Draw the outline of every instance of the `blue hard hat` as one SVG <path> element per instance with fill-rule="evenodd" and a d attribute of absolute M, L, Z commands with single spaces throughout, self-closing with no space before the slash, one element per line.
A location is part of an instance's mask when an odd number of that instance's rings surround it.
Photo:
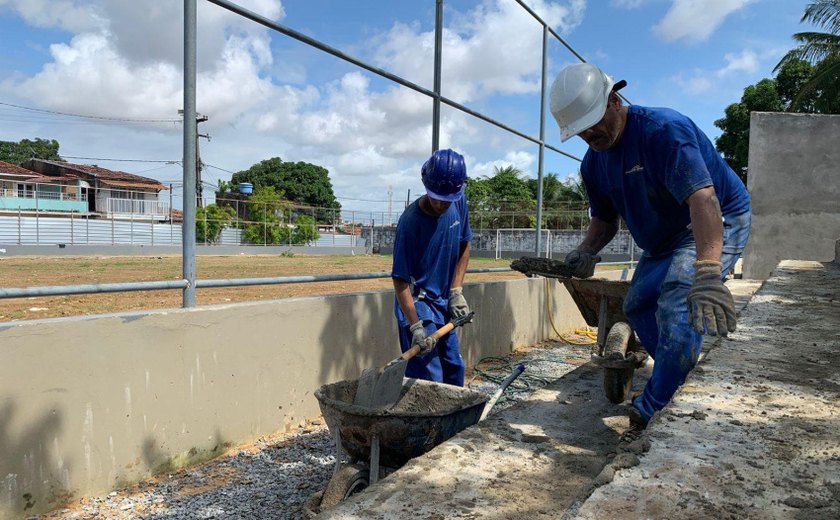
<path fill-rule="evenodd" d="M 451 149 L 436 150 L 432 155 L 423 165 L 421 169 L 421 177 L 428 195 L 434 199 L 451 202 L 455 202 L 462 197 L 467 178 L 464 157 Z"/>

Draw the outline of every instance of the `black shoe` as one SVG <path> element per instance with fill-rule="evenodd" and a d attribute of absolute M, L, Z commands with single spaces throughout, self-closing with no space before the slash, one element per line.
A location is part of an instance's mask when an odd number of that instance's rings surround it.
<path fill-rule="evenodd" d="M 641 437 L 646 427 L 646 424 L 640 412 L 633 406 L 631 406 L 628 413 L 630 425 L 630 428 L 622 434 L 619 440 L 622 443 L 630 443 Z"/>

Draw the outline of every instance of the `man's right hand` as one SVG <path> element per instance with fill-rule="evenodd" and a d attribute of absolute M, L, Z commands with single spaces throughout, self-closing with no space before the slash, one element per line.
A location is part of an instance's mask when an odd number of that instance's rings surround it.
<path fill-rule="evenodd" d="M 415 323 L 410 326 L 410 331 L 412 334 L 412 338 L 411 347 L 418 345 L 420 346 L 420 350 L 417 355 L 424 356 L 433 350 L 434 346 L 434 342 L 428 336 L 424 328 L 422 320 Z"/>
<path fill-rule="evenodd" d="M 565 263 L 572 271 L 573 276 L 581 279 L 592 277 L 594 273 L 595 264 L 601 261 L 601 257 L 590 251 L 584 250 L 576 250 L 567 254 L 565 258 Z"/>

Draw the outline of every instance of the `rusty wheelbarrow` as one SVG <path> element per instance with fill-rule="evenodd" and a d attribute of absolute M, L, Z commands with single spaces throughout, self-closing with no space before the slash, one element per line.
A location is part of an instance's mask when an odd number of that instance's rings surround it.
<path fill-rule="evenodd" d="M 632 380 L 635 370 L 646 362 L 648 355 L 637 339 L 623 311 L 623 304 L 630 285 L 628 280 L 610 280 L 594 278 L 584 279 L 571 278 L 571 271 L 563 262 L 537 257 L 524 257 L 511 263 L 511 267 L 529 276 L 538 275 L 557 279 L 565 285 L 587 324 L 597 328 L 597 342 L 592 348 L 591 361 L 604 369 L 604 388 L 607 399 L 614 403 L 620 403 L 628 399 L 632 386 Z"/>
<path fill-rule="evenodd" d="M 411 459 L 426 453 L 466 428 L 477 423 L 485 417 L 508 385 L 522 373 L 524 366 L 520 364 L 501 384 L 492 396 L 466 388 L 404 377 L 399 401 L 391 408 L 380 409 L 367 408 L 353 404 L 359 380 L 350 380 L 324 385 L 314 392 L 336 447 L 336 463 L 333 474 L 324 491 L 313 494 L 304 508 L 307 515 L 312 516 L 339 503 L 401 467 Z M 350 460 L 342 460 L 344 453 Z"/>

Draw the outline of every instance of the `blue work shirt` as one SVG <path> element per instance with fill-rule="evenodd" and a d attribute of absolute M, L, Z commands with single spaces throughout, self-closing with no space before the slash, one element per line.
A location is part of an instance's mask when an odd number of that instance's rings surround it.
<path fill-rule="evenodd" d="M 405 281 L 411 284 L 412 294 L 415 299 L 415 307 L 420 320 L 443 324 L 448 321 L 447 308 L 451 282 L 460 253 L 461 245 L 470 241 L 473 235 L 469 223 L 466 198 L 462 197 L 454 203 L 439 217 L 430 216 L 419 208 L 419 199 L 412 203 L 400 217 L 396 232 L 391 276 Z M 409 325 L 398 303 L 395 301 L 395 313 L 401 326 Z"/>
<path fill-rule="evenodd" d="M 590 202 L 592 216 L 610 222 L 619 215 L 624 219 L 631 234 L 639 246 L 648 253 L 655 255 L 670 253 L 678 243 L 691 233 L 688 197 L 701 188 L 714 186 L 723 216 L 742 214 L 750 210 L 749 195 L 743 183 L 715 149 L 708 137 L 686 116 L 668 108 L 652 108 L 630 105 L 628 109 L 626 125 L 621 139 L 613 148 L 599 152 L 590 148 L 583 159 L 581 172 Z"/>

